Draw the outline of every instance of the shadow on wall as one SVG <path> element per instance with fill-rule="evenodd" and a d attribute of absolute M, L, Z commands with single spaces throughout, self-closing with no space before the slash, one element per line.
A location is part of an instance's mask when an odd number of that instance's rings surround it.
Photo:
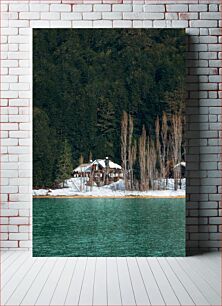
<path fill-rule="evenodd" d="M 186 57 L 187 77 L 186 79 L 187 89 L 186 118 L 186 131 L 185 135 L 186 141 L 186 158 L 187 162 L 186 175 L 187 196 L 186 205 L 186 253 L 188 256 L 200 253 L 199 242 L 199 201 L 201 200 L 200 185 L 201 172 L 200 167 L 200 121 L 199 102 L 200 94 L 199 77 L 197 72 L 198 66 L 198 52 L 196 49 L 197 44 L 194 43 L 192 36 L 187 35 L 187 50 Z"/>

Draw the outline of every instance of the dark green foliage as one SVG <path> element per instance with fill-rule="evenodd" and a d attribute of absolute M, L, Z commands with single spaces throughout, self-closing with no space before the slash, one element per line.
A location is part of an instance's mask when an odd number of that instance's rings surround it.
<path fill-rule="evenodd" d="M 67 140 L 66 140 L 62 143 L 61 150 L 58 161 L 57 162 L 56 181 L 58 183 L 64 183 L 64 179 L 65 180 L 71 177 L 72 169 L 73 171 L 72 158 L 72 154 L 71 147 Z"/>
<path fill-rule="evenodd" d="M 117 162 L 121 163 L 120 152 L 120 123 L 122 114 L 124 110 L 133 116 L 135 126 L 134 133 L 135 139 L 140 135 L 143 124 L 150 133 L 154 134 L 154 122 L 158 114 L 161 118 L 162 111 L 169 111 L 169 98 L 171 93 L 177 91 L 184 91 L 185 73 L 185 35 L 183 30 L 119 29 L 40 29 L 34 31 L 34 105 L 45 112 L 48 116 L 47 125 L 49 129 L 56 133 L 57 147 L 53 149 L 54 155 L 52 159 L 54 173 L 48 168 L 49 177 L 41 174 L 47 172 L 40 163 L 34 163 L 34 185 L 40 186 L 49 182 L 53 183 L 55 179 L 55 169 L 58 157 L 58 150 L 64 138 L 71 144 L 74 166 L 78 165 L 78 160 L 81 154 L 86 162 L 91 151 L 94 158 L 103 158 L 108 155 Z M 40 133 L 34 119 L 34 159 L 37 155 L 42 146 L 40 138 L 35 139 L 35 135 Z M 45 159 L 51 158 L 48 148 L 43 150 Z"/>
<path fill-rule="evenodd" d="M 56 141 L 55 132 L 54 128 L 50 128 L 49 123 L 49 119 L 46 113 L 42 110 L 36 107 L 35 106 L 33 113 L 33 119 L 34 123 L 33 126 L 33 149 L 34 147 L 33 154 L 33 183 L 34 187 L 41 187 L 50 186 L 54 178 L 54 169 L 56 154 Z"/>

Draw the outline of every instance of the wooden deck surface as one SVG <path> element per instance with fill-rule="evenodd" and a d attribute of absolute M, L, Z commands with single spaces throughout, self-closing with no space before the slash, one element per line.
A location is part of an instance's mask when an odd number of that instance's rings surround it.
<path fill-rule="evenodd" d="M 15 252 L 7 251 L 1 253 L 1 298 L 0 305 L 203 305 L 221 305 L 221 259 L 219 252 L 183 258 L 127 257 L 101 257 L 35 258 L 28 252 L 17 251 Z"/>

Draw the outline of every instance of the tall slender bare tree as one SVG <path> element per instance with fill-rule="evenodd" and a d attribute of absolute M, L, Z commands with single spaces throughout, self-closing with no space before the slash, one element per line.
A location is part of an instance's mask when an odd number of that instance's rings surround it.
<path fill-rule="evenodd" d="M 155 122 L 155 128 L 156 140 L 155 138 L 156 146 L 156 152 L 157 160 L 159 167 L 159 172 L 156 168 L 158 183 L 158 188 L 160 188 L 161 184 L 161 177 L 160 177 L 162 173 L 162 162 L 161 151 L 160 134 L 160 127 L 159 116 L 157 116 L 157 118 Z"/>
<path fill-rule="evenodd" d="M 161 177 L 163 180 L 163 188 L 165 189 L 167 185 L 167 179 L 169 171 L 168 168 L 168 159 L 169 149 L 168 134 L 168 130 L 167 115 L 164 111 L 162 117 L 161 136 L 162 149 L 161 160 Z"/>
<path fill-rule="evenodd" d="M 171 118 L 172 124 L 172 155 L 174 171 L 174 189 L 177 190 L 178 188 L 178 180 L 180 179 L 181 175 L 181 164 L 180 166 L 181 160 L 181 155 L 182 135 L 182 117 L 181 113 L 177 112 L 179 113 L 172 114 Z"/>
<path fill-rule="evenodd" d="M 132 147 L 132 143 L 133 127 L 134 129 L 133 123 L 133 119 L 131 115 L 129 115 L 128 118 L 128 164 L 129 182 L 129 186 L 128 186 L 130 190 L 132 190 L 133 184 L 133 162 Z"/>
<path fill-rule="evenodd" d="M 121 125 L 121 155 L 123 170 L 124 179 L 125 189 L 128 189 L 127 178 L 127 143 L 128 125 L 128 114 L 124 111 L 122 116 Z"/>
<path fill-rule="evenodd" d="M 142 133 L 139 139 L 139 156 L 140 174 L 140 190 L 142 191 L 146 190 L 147 184 L 146 177 L 147 179 L 146 172 L 146 136 L 146 130 L 144 125 L 143 124 Z"/>

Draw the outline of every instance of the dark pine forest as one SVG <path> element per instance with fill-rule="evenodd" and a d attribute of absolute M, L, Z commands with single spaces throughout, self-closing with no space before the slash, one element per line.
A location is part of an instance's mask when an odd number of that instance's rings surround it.
<path fill-rule="evenodd" d="M 120 142 L 121 130 L 121 120 L 124 111 L 132 116 L 134 123 L 133 137 L 137 138 L 141 135 L 143 126 L 150 135 L 155 139 L 155 121 L 158 115 L 161 121 L 163 112 L 170 114 L 184 107 L 185 91 L 185 53 L 186 47 L 184 30 L 119 29 L 36 29 L 33 33 L 34 37 L 33 46 L 33 86 L 34 90 L 33 117 L 33 187 L 52 187 L 57 178 L 59 162 L 70 153 L 73 167 L 78 166 L 81 154 L 85 162 L 89 161 L 90 155 L 93 159 L 108 156 L 116 162 L 121 164 L 121 146 Z M 64 143 L 66 148 L 64 153 Z"/>

